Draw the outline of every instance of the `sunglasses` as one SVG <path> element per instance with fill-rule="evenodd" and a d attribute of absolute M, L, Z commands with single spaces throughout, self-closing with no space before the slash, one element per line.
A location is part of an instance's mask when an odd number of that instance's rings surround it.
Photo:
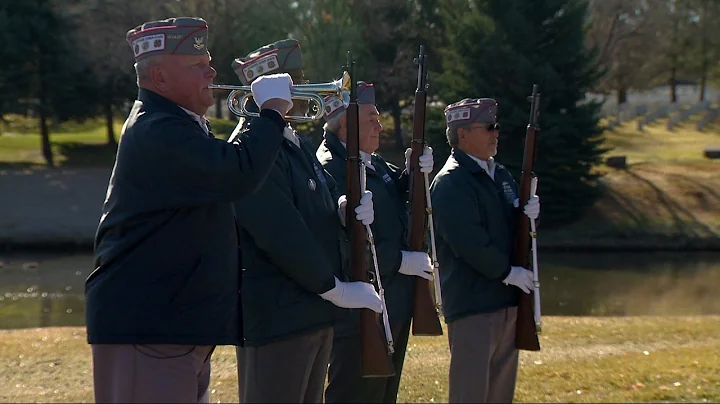
<path fill-rule="evenodd" d="M 492 123 L 494 124 L 489 124 L 482 126 L 472 126 L 471 129 L 473 129 L 480 128 L 485 129 L 490 132 L 497 131 L 501 130 L 500 129 L 500 124 L 498 123 Z"/>

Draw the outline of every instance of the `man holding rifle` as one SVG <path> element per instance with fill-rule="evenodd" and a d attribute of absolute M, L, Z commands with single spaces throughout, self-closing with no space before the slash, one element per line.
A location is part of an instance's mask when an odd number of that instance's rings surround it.
<path fill-rule="evenodd" d="M 325 394 L 327 403 L 352 402 L 375 403 L 395 403 L 410 330 L 413 302 L 413 280 L 416 275 L 432 281 L 432 265 L 428 254 L 424 252 L 408 251 L 406 235 L 408 228 L 408 174 L 411 148 L 406 150 L 406 166 L 405 171 L 387 162 L 375 152 L 379 146 L 379 135 L 383 128 L 379 121 L 379 114 L 375 104 L 375 92 L 372 84 L 358 82 L 357 99 L 359 114 L 359 141 L 360 153 L 366 168 L 366 183 L 373 196 L 376 218 L 371 227 L 374 236 L 381 282 L 384 289 L 394 345 L 393 363 L 395 375 L 388 378 L 363 378 L 361 374 L 361 359 L 357 311 L 350 312 L 345 321 L 335 325 L 335 334 L 328 377 L 329 383 Z M 324 139 L 317 151 L 317 156 L 322 165 L 337 180 L 339 189 L 344 189 L 346 180 L 346 149 L 348 126 L 346 109 L 338 98 L 330 97 L 326 101 L 325 127 Z M 432 148 L 426 147 L 424 154 L 419 158 L 422 172 L 431 172 L 433 168 Z"/>
<path fill-rule="evenodd" d="M 379 313 L 382 308 L 380 297 L 370 284 L 363 282 L 346 282 L 341 245 L 345 238 L 341 223 L 345 216 L 345 205 L 338 206 L 334 180 L 322 167 L 315 157 L 309 140 L 288 126 L 284 130 L 284 141 L 266 182 L 255 194 L 238 200 L 235 204 L 240 232 L 244 344 L 238 351 L 239 397 L 241 402 L 298 402 L 321 403 L 332 343 L 334 322 L 338 311 L 334 308 L 367 308 Z M 296 77 L 302 77 L 302 56 L 296 40 L 283 40 L 263 47 L 234 63 L 235 71 L 246 86 L 267 73 L 286 72 Z M 356 219 L 366 224 L 373 222 L 372 193 L 366 192 L 355 212 Z M 237 130 L 231 142 L 242 142 L 255 123 L 253 119 L 247 127 Z M 285 118 L 290 119 L 294 99 Z"/>
<path fill-rule="evenodd" d="M 512 402 L 515 388 L 519 352 L 515 346 L 518 298 L 520 293 L 530 293 L 533 287 L 533 273 L 525 268 L 511 265 L 515 232 L 514 215 L 518 205 L 518 188 L 511 174 L 493 159 L 497 152 L 499 125 L 496 120 L 498 104 L 493 98 L 464 99 L 445 108 L 447 138 L 453 152 L 434 180 L 431 190 L 439 265 L 442 283 L 443 309 L 448 328 L 448 335 L 451 354 L 449 377 L 449 401 L 453 403 L 464 402 Z M 529 218 L 536 219 L 540 211 L 539 198 L 533 194 L 522 210 Z"/>

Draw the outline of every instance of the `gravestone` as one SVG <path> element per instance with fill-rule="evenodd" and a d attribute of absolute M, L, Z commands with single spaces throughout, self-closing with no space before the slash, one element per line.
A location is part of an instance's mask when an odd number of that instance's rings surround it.
<path fill-rule="evenodd" d="M 674 126 L 688 119 L 695 114 L 710 108 L 711 104 L 707 101 L 703 101 L 696 104 L 690 107 L 680 111 L 667 121 L 667 130 L 672 130 Z"/>
<path fill-rule="evenodd" d="M 704 151 L 704 154 L 705 158 L 712 159 L 720 159 L 720 146 L 717 146 L 713 147 L 706 147 Z"/>
<path fill-rule="evenodd" d="M 696 127 L 698 131 L 702 131 L 706 125 L 710 123 L 716 119 L 720 116 L 720 108 L 711 108 L 713 109 L 708 109 L 704 116 L 696 123 Z"/>
<path fill-rule="evenodd" d="M 606 165 L 613 168 L 620 169 L 626 169 L 627 167 L 627 161 L 626 156 L 611 156 L 606 159 Z"/>

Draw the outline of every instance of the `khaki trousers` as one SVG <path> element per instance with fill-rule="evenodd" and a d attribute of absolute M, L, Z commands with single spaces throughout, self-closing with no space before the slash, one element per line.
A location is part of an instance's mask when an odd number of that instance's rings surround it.
<path fill-rule="evenodd" d="M 312 333 L 257 347 L 236 347 L 239 396 L 241 403 L 323 403 L 323 391 L 332 345 L 333 328 L 329 327 Z"/>
<path fill-rule="evenodd" d="M 169 345 L 92 345 L 93 369 L 95 401 L 111 403 L 196 403 L 209 402 L 209 386 L 211 370 L 211 357 L 215 346 Z"/>
<path fill-rule="evenodd" d="M 515 333 L 517 317 L 517 307 L 512 307 L 493 312 L 473 315 L 448 323 L 448 335 L 451 354 L 449 377 L 449 403 L 485 403 L 489 402 L 508 403 L 513 401 L 517 375 L 519 352 L 515 347 Z"/>

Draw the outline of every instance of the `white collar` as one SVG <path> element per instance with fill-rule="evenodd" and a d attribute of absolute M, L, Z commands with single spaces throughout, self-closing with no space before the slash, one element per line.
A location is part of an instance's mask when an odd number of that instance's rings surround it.
<path fill-rule="evenodd" d="M 197 121 L 200 126 L 205 132 L 205 133 L 209 135 L 209 131 L 205 118 L 183 107 L 178 105 L 181 109 L 182 109 L 195 120 Z"/>
<path fill-rule="evenodd" d="M 300 144 L 298 136 L 295 133 L 294 129 L 288 124 L 288 125 L 284 127 L 283 134 L 284 137 L 289 140 L 298 147 L 300 147 Z"/>
<path fill-rule="evenodd" d="M 372 165 L 371 158 L 371 154 L 369 154 L 361 150 L 359 150 L 361 158 L 363 162 L 366 166 L 367 167 L 373 170 L 375 170 L 374 166 Z M 346 143 L 341 141 L 341 143 L 346 149 L 347 147 Z"/>
<path fill-rule="evenodd" d="M 474 156 L 470 154 L 468 154 L 468 156 L 480 165 L 490 177 L 494 180 L 495 165 L 493 156 L 492 158 L 491 156 L 487 161 Z"/>

